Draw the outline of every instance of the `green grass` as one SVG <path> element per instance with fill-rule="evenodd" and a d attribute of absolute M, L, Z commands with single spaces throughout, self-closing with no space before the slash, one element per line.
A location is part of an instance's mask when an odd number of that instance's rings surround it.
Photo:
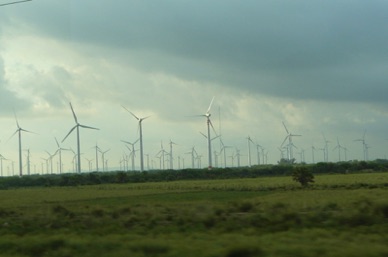
<path fill-rule="evenodd" d="M 357 256 L 386 256 L 388 252 L 388 173 L 371 173 L 367 174 L 328 175 L 316 176 L 314 185 L 304 189 L 289 177 L 266 177 L 262 178 L 198 181 L 188 181 L 45 188 L 20 188 L 1 191 L 0 222 L 0 256 L 192 256 Z"/>

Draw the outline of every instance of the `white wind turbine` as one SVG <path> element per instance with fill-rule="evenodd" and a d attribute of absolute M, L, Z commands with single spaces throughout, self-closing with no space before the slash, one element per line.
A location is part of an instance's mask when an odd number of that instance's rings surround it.
<path fill-rule="evenodd" d="M 186 152 L 185 154 L 191 154 L 192 163 L 192 167 L 194 170 L 195 166 L 195 160 L 196 156 L 198 156 L 197 152 L 196 151 L 194 146 L 193 146 L 190 152 Z"/>
<path fill-rule="evenodd" d="M 88 161 L 89 172 L 93 171 L 92 170 L 92 163 L 93 159 L 84 158 Z"/>
<path fill-rule="evenodd" d="M 221 145 L 222 145 L 220 153 L 220 155 L 223 151 L 224 159 L 224 166 L 226 169 L 227 164 L 226 151 L 227 148 L 233 148 L 233 146 L 228 146 L 224 145 L 223 141 L 221 139 Z"/>
<path fill-rule="evenodd" d="M 161 149 L 157 154 L 157 156 L 160 155 L 158 158 L 160 157 L 160 161 L 161 165 L 160 168 L 164 170 L 165 168 L 165 154 L 169 155 L 168 154 L 168 152 L 164 150 L 163 143 L 162 141 L 161 144 Z"/>
<path fill-rule="evenodd" d="M 365 141 L 366 130 L 364 130 L 363 137 L 360 139 L 353 140 L 356 141 L 362 142 L 363 149 L 364 161 L 368 160 L 367 159 L 367 153 L 368 149 L 367 145 Z"/>
<path fill-rule="evenodd" d="M 140 170 L 143 171 L 144 169 L 144 163 L 143 148 L 143 144 L 142 127 L 142 121 L 150 117 L 151 116 L 148 116 L 141 118 L 138 117 L 126 108 L 123 106 L 122 106 L 125 110 L 129 112 L 134 118 L 138 120 L 138 127 L 140 143 Z"/>
<path fill-rule="evenodd" d="M 294 134 L 290 133 L 287 128 L 284 122 L 283 123 L 284 127 L 287 133 L 287 135 L 284 140 L 282 144 L 281 143 L 281 147 L 283 146 L 287 139 L 288 139 L 288 160 L 294 159 L 293 158 L 293 152 L 292 148 L 295 147 L 292 142 L 292 137 L 296 136 L 300 136 L 302 135 Z"/>
<path fill-rule="evenodd" d="M 90 148 L 95 148 L 96 163 L 96 172 L 100 171 L 99 170 L 99 165 L 98 167 L 99 162 L 98 157 L 98 152 L 100 151 L 100 147 L 99 149 L 97 142 L 96 145 Z"/>
<path fill-rule="evenodd" d="M 0 153 L 0 158 L 1 172 L 1 176 L 3 176 L 3 160 L 8 160 L 1 154 Z"/>
<path fill-rule="evenodd" d="M 328 144 L 330 141 L 326 139 L 325 135 L 322 132 L 322 137 L 323 135 L 325 145 L 324 146 L 324 160 L 325 162 L 329 162 L 328 148 Z"/>
<path fill-rule="evenodd" d="M 47 150 L 46 153 L 47 153 L 49 157 L 48 156 L 48 160 L 50 163 L 50 174 L 54 174 L 53 169 L 53 163 L 52 161 L 55 155 L 55 152 L 54 154 L 50 154 Z"/>
<path fill-rule="evenodd" d="M 313 144 L 311 148 L 312 152 L 312 163 L 314 164 L 315 163 L 315 159 L 314 154 L 316 149 L 314 145 Z"/>
<path fill-rule="evenodd" d="M 75 113 L 71 103 L 69 103 L 70 105 L 71 110 L 73 114 L 74 119 L 76 124 L 63 139 L 62 142 L 64 142 L 69 135 L 76 129 L 77 133 L 77 161 L 78 163 L 77 168 L 77 172 L 80 173 L 81 173 L 81 159 L 80 144 L 79 127 L 90 129 L 98 130 L 100 129 L 96 128 L 80 124 Z"/>
<path fill-rule="evenodd" d="M 132 164 L 132 168 L 133 172 L 135 170 L 135 166 L 134 162 L 136 154 L 135 153 L 136 151 L 134 145 L 135 147 L 135 144 L 141 139 L 138 139 L 132 143 L 127 141 L 121 140 L 123 142 L 132 146 L 131 147 L 130 149 L 127 145 L 127 148 L 130 152 L 131 160 Z"/>
<path fill-rule="evenodd" d="M 58 139 L 54 137 L 55 140 L 58 147 L 57 151 L 54 154 L 54 155 L 58 153 L 59 155 L 59 173 L 62 174 L 62 150 L 70 151 L 70 149 L 66 149 L 61 147 L 58 142 L 57 140 Z"/>
<path fill-rule="evenodd" d="M 337 149 L 338 149 L 338 159 L 340 163 L 341 161 L 341 149 L 344 148 L 340 145 L 338 137 L 337 138 L 337 144 L 333 149 L 333 151 Z"/>
<path fill-rule="evenodd" d="M 257 158 L 257 162 L 259 166 L 260 164 L 260 148 L 262 148 L 262 146 L 260 144 L 256 143 Z M 283 154 L 282 157 L 283 159 Z"/>
<path fill-rule="evenodd" d="M 30 149 L 26 149 L 25 151 L 27 152 L 26 159 L 27 173 L 28 175 L 32 174 L 30 172 Z"/>
<path fill-rule="evenodd" d="M 109 149 L 105 151 L 102 151 L 99 147 L 99 152 L 101 153 L 103 166 L 103 171 L 106 171 L 107 169 L 106 165 L 107 166 L 105 162 L 106 162 L 105 158 L 105 154 L 109 151 L 111 150 Z"/>
<path fill-rule="evenodd" d="M 169 146 L 170 144 L 170 168 L 172 171 L 173 167 L 173 145 L 178 145 L 170 139 Z"/>
<path fill-rule="evenodd" d="M 19 146 L 19 176 L 23 176 L 23 172 L 22 155 L 22 147 L 21 136 L 21 132 L 26 132 L 36 134 L 33 132 L 29 131 L 22 128 L 21 128 L 19 124 L 15 113 L 14 112 L 17 128 L 13 135 L 9 138 L 11 138 L 17 133 L 18 133 L 18 137 L 19 141 L 18 140 Z"/>
<path fill-rule="evenodd" d="M 214 100 L 214 97 L 213 97 L 207 110 L 205 114 L 201 115 L 197 115 L 206 117 L 207 123 L 207 132 L 208 150 L 208 169 L 211 169 L 212 167 L 212 158 L 211 143 L 212 139 L 210 133 L 210 126 L 212 127 L 216 135 L 217 134 L 215 131 L 215 130 L 210 119 L 211 114 L 210 111 L 211 108 Z"/>
<path fill-rule="evenodd" d="M 251 166 L 251 152 L 250 143 L 255 144 L 252 140 L 250 136 L 247 137 L 248 151 L 248 164 L 250 168 Z"/>

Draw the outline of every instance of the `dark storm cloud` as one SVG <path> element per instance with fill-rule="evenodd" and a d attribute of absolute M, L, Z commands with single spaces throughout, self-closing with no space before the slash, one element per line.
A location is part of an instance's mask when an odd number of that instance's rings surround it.
<path fill-rule="evenodd" d="M 84 1 L 37 1 L 27 9 L 9 11 L 9 15 L 16 15 L 41 33 L 61 39 L 106 47 L 112 49 L 129 50 L 137 56 L 133 63 L 143 69 L 154 71 L 163 71 L 185 79 L 208 81 L 258 93 L 291 98 L 345 101 L 386 102 L 383 96 L 388 93 L 385 72 L 388 65 L 388 52 L 386 46 L 388 42 L 388 2 L 384 1 L 238 1 L 126 1 Z"/>

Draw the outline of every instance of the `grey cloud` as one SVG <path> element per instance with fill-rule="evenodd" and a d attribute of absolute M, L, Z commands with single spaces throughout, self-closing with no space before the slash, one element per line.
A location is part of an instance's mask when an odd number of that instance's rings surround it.
<path fill-rule="evenodd" d="M 320 3 L 313 1 L 205 1 L 132 1 L 98 2 L 86 1 L 42 1 L 34 3 L 30 9 L 25 8 L 19 13 L 13 13 L 42 33 L 62 39 L 135 53 L 133 64 L 145 69 L 167 72 L 191 80 L 200 80 L 217 83 L 247 91 L 275 96 L 306 99 L 346 101 L 385 102 L 382 96 L 388 92 L 385 82 L 384 70 L 388 57 L 387 45 L 388 3 L 381 1 L 327 1 Z"/>

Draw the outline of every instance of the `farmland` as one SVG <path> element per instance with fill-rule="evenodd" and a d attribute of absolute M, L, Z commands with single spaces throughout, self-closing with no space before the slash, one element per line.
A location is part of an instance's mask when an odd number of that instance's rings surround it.
<path fill-rule="evenodd" d="M 314 184 L 304 189 L 288 176 L 228 179 L 197 180 L 70 186 L 9 188 L 1 191 L 0 222 L 0 251 L 3 256 L 231 256 L 388 256 L 388 172 L 316 175 Z"/>

